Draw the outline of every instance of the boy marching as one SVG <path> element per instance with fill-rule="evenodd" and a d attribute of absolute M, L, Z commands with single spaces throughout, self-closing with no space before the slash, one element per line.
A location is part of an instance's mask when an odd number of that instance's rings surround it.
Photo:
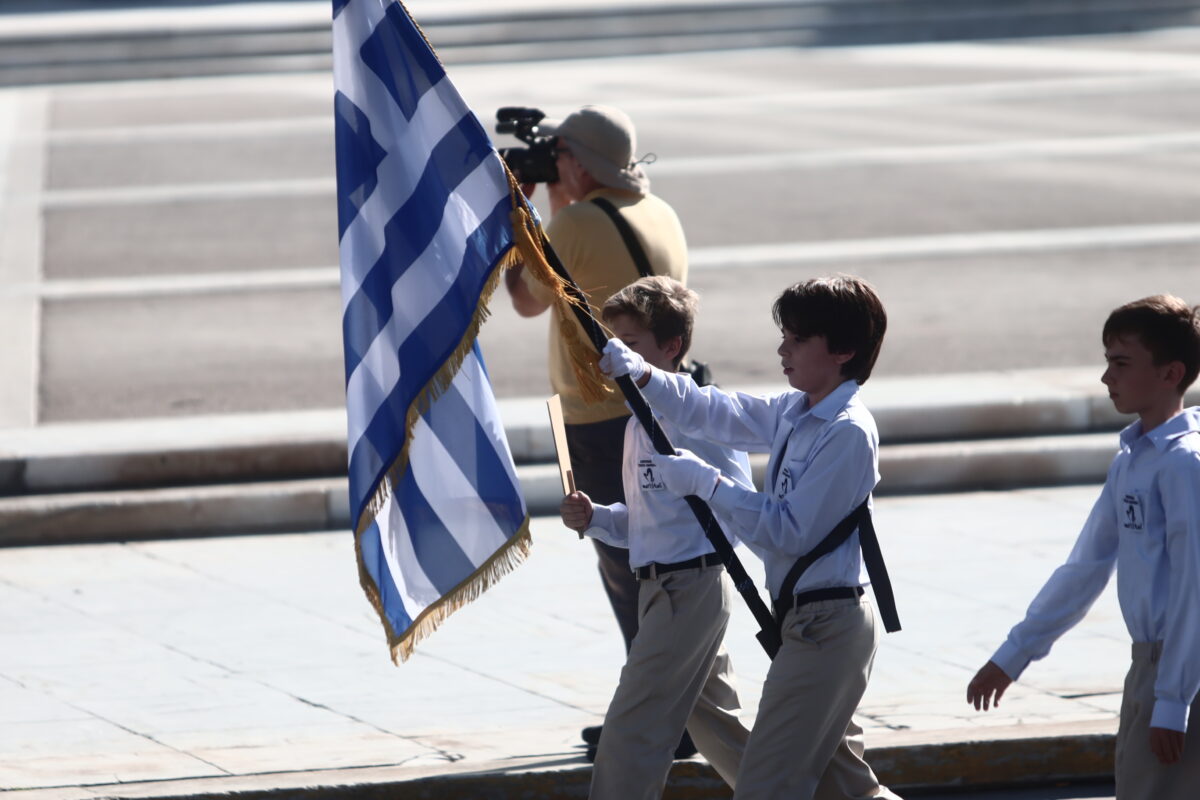
<path fill-rule="evenodd" d="M 1117 411 L 1139 416 L 1120 436 L 1120 450 L 1110 466 L 1106 482 L 1066 562 L 1058 567 L 1034 599 L 1026 615 L 968 685 L 967 702 L 987 711 L 1032 661 L 1045 657 L 1054 642 L 1085 615 L 1116 569 L 1119 605 L 1132 641 L 1132 663 L 1125 682 L 1116 747 L 1116 795 L 1119 800 L 1194 800 L 1200 793 L 1200 726 L 1194 717 L 1200 685 L 1200 408 L 1183 408 L 1184 393 L 1200 372 L 1200 312 L 1177 298 L 1160 294 L 1130 303 L 1112 311 L 1101 333 L 1108 367 L 1101 378 Z"/>

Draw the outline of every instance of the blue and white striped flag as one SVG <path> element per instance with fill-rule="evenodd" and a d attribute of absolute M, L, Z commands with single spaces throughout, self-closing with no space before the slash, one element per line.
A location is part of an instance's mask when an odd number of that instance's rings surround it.
<path fill-rule="evenodd" d="M 344 347 L 347 393 L 350 502 L 362 585 L 384 624 L 394 660 L 408 659 L 414 645 L 457 608 L 471 600 L 519 563 L 529 548 L 528 517 L 476 337 L 502 268 L 516 259 L 513 227 L 514 187 L 485 130 L 454 88 L 424 37 L 401 4 L 390 0 L 333 0 L 336 148 Z"/>

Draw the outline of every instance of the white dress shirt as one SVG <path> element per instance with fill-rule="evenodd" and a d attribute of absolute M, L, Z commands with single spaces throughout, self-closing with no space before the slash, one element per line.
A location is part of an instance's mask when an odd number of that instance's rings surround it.
<path fill-rule="evenodd" d="M 648 435 L 635 417 L 630 417 L 625 430 L 622 472 L 626 503 L 594 506 L 591 525 L 584 533 L 612 545 L 629 549 L 629 563 L 634 568 L 654 563 L 666 564 L 684 561 L 715 551 L 685 500 L 668 491 L 657 472 L 657 455 Z M 733 483 L 750 488 L 752 484 L 747 454 L 706 441 L 685 436 L 666 420 L 659 418 L 659 422 L 673 446 L 693 451 L 717 468 Z M 730 519 L 714 510 L 714 514 L 731 544 L 736 544 L 737 538 Z"/>
<path fill-rule="evenodd" d="M 722 391 L 713 387 L 697 387 L 691 380 L 655 369 L 643 392 L 650 404 L 686 435 L 705 438 L 739 450 L 770 453 L 764 493 L 722 479 L 708 503 L 714 511 L 733 520 L 743 542 L 764 561 L 768 591 L 776 598 L 784 579 L 796 560 L 815 546 L 868 496 L 878 481 L 878 433 L 873 417 L 860 401 L 857 383 L 848 380 L 810 409 L 807 394 L 795 390 L 764 397 Z M 838 549 L 814 562 L 797 583 L 794 593 L 829 587 L 860 586 L 869 584 L 856 531 Z"/>
<path fill-rule="evenodd" d="M 1191 408 L 1144 434 L 1139 420 L 1120 433 L 1120 450 L 1109 468 L 1107 480 L 1065 564 L 1056 569 L 1031 604 L 1024 620 L 1015 626 L 991 660 L 1015 680 L 1031 661 L 1045 656 L 1056 639 L 1081 619 L 1107 584 L 1115 564 L 1119 605 L 1133 641 L 1164 643 L 1158 669 L 1151 726 L 1186 731 L 1189 707 L 1200 689 L 1200 408 Z"/>

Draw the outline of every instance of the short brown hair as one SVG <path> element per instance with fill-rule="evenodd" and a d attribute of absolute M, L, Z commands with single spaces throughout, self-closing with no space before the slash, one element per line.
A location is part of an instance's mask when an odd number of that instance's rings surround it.
<path fill-rule="evenodd" d="M 1195 381 L 1200 370 L 1200 307 L 1191 307 L 1180 298 L 1170 295 L 1160 294 L 1130 302 L 1112 311 L 1105 323 L 1102 334 L 1102 342 L 1106 347 L 1115 339 L 1134 335 L 1151 354 L 1155 365 L 1160 366 L 1176 361 L 1183 363 L 1184 375 L 1177 387 L 1181 394 Z"/>
<path fill-rule="evenodd" d="M 648 276 L 640 279 L 618 291 L 607 300 L 602 309 L 602 317 L 606 321 L 623 314 L 630 315 L 654 335 L 656 343 L 661 347 L 672 338 L 681 337 L 681 349 L 674 362 L 677 368 L 690 347 L 695 313 L 699 303 L 698 295 L 675 279 L 663 276 Z"/>
<path fill-rule="evenodd" d="M 882 302 L 872 286 L 860 278 L 844 275 L 805 280 L 785 289 L 775 302 L 772 311 L 776 325 L 798 337 L 825 336 L 830 353 L 854 352 L 854 356 L 841 366 L 842 375 L 862 384 L 868 380 L 878 356 L 887 325 L 887 318 Z"/>

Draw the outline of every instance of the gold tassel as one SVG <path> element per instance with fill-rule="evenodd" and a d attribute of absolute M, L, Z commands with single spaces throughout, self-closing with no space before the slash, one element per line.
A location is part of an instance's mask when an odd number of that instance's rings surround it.
<path fill-rule="evenodd" d="M 588 312 L 593 313 L 585 302 L 568 291 L 566 281 L 554 271 L 546 258 L 541 245 L 541 232 L 527 206 L 527 201 L 514 176 L 508 170 L 508 175 L 513 209 L 510 215 L 516 243 L 517 258 L 505 268 L 521 263 L 537 281 L 550 288 L 554 293 L 560 316 L 559 334 L 563 339 L 575 378 L 585 402 L 592 403 L 604 400 L 616 391 L 598 370 L 600 355 L 585 335 L 570 306 L 584 307 Z"/>
<path fill-rule="evenodd" d="M 550 288 L 558 299 L 571 303 L 579 303 L 568 291 L 566 281 L 556 273 L 547 260 L 541 244 L 541 231 L 528 207 L 526 199 L 515 178 L 506 166 L 510 187 L 510 198 L 513 206 L 510 217 L 515 243 L 515 252 L 511 250 L 504 266 L 508 268 L 521 264 L 540 283 Z"/>
<path fill-rule="evenodd" d="M 586 340 L 576 319 L 571 315 L 563 314 L 558 330 L 564 341 L 574 374 L 583 400 L 589 404 L 604 400 L 616 390 L 599 370 L 598 364 L 600 356 L 590 342 Z"/>

